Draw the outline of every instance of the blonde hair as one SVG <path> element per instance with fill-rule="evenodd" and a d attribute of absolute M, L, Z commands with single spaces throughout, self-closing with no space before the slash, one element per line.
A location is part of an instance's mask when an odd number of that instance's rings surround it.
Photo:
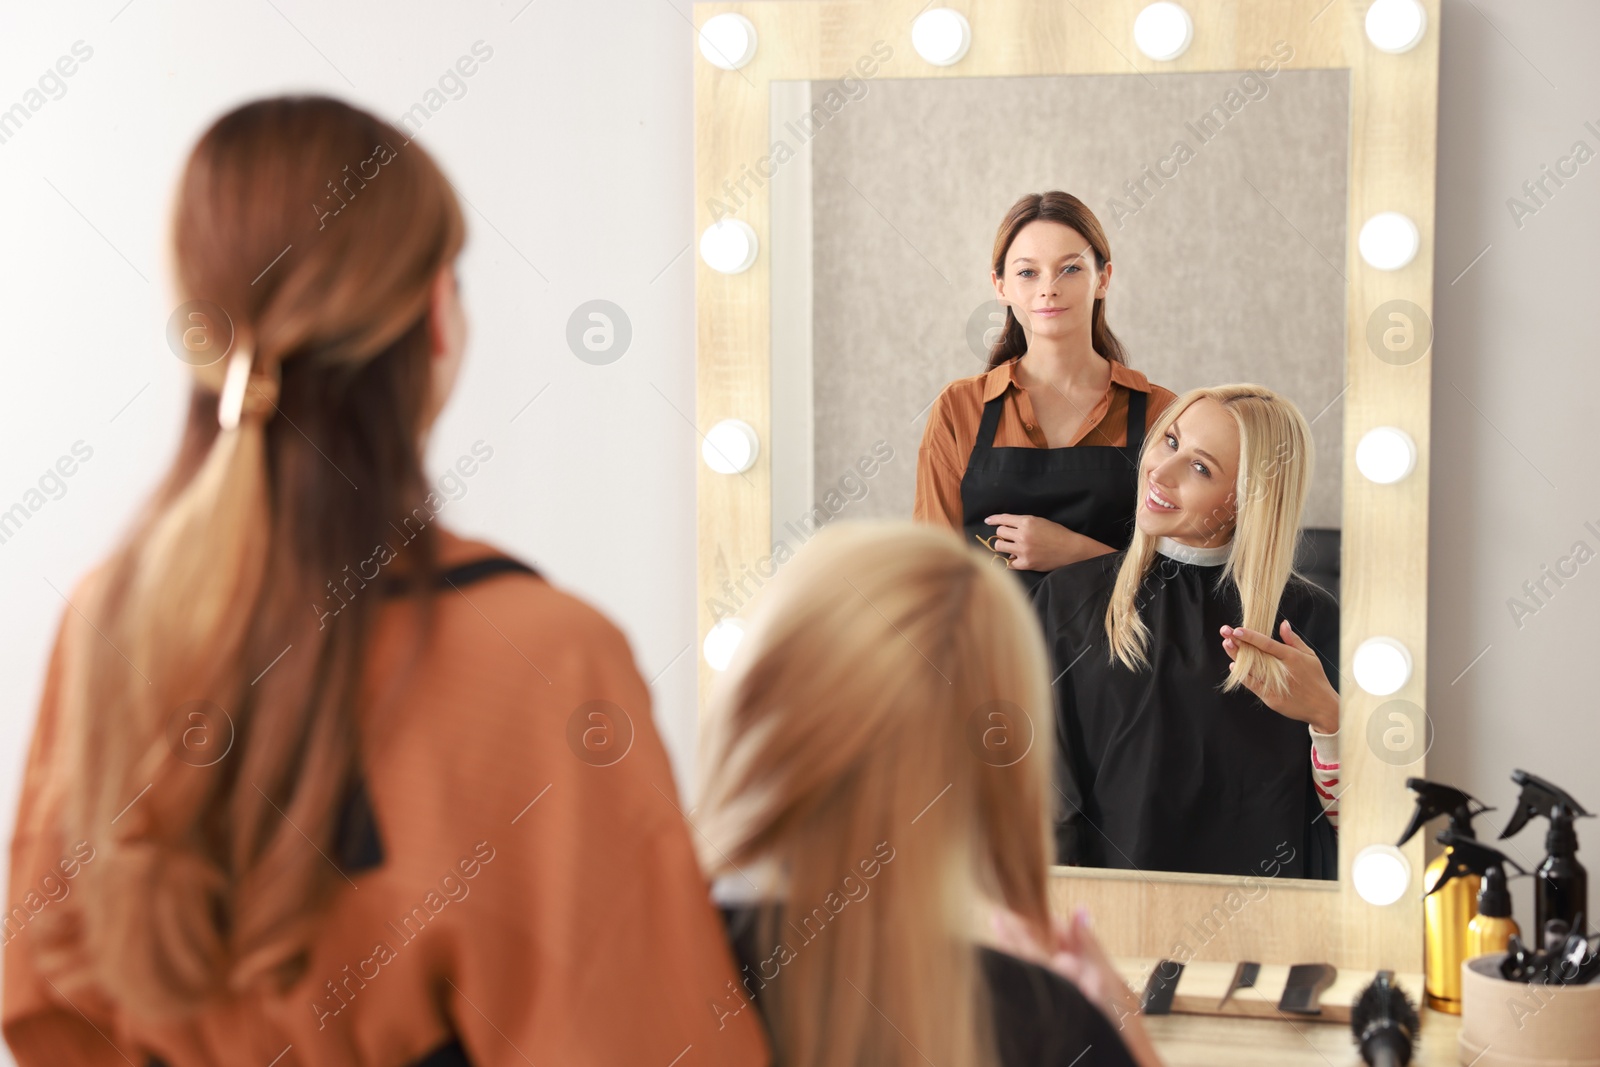
<path fill-rule="evenodd" d="M 1049 795 L 1054 732 L 1046 652 L 1039 626 L 1019 584 L 948 531 L 906 521 L 838 522 L 822 530 L 761 593 L 733 662 L 714 687 L 703 737 L 698 825 L 702 864 L 712 878 L 766 862 L 786 873 L 786 900 L 763 906 L 758 937 L 771 946 L 780 909 L 831 920 L 790 955 L 760 1001 L 781 1063 L 788 1067 L 921 1067 L 921 1050 L 939 1050 L 942 1063 L 974 1067 L 996 1062 L 990 1005 L 970 924 L 975 906 L 986 900 L 1007 905 L 1043 940 L 1048 929 Z M 813 909 L 837 894 L 845 876 L 855 876 L 863 896 L 837 912 Z M 891 859 L 865 874 L 884 847 Z"/>
<path fill-rule="evenodd" d="M 1243 627 L 1272 637 L 1280 599 L 1291 574 L 1300 523 L 1310 484 L 1314 457 L 1309 425 L 1293 402 L 1263 386 L 1245 383 L 1190 390 L 1169 405 L 1147 434 L 1144 453 L 1163 441 L 1169 427 L 1198 399 L 1214 399 L 1234 418 L 1239 434 L 1239 464 L 1234 491 L 1236 514 L 1231 553 L 1218 579 L 1219 586 L 1231 579 L 1239 591 Z M 1138 613 L 1139 589 L 1156 556 L 1156 538 L 1136 528 L 1116 578 L 1104 621 L 1112 659 L 1135 671 L 1148 668 L 1149 631 Z M 1237 665 L 1221 688 L 1228 692 L 1250 680 L 1260 680 L 1271 695 L 1286 692 L 1287 670 L 1282 662 L 1247 645 L 1239 646 Z M 1146 494 L 1146 468 L 1141 454 L 1138 500 Z M 1219 530 L 1227 522 L 1218 518 Z"/>

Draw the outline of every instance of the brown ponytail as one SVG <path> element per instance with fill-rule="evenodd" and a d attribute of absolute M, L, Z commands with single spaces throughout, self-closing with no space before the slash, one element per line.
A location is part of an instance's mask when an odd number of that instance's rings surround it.
<path fill-rule="evenodd" d="M 93 984 L 129 1010 L 147 1014 L 185 1012 L 211 998 L 268 986 L 279 990 L 299 976 L 326 893 L 345 876 L 337 866 L 337 819 L 355 779 L 362 656 L 382 593 L 348 584 L 351 569 L 381 544 L 402 545 L 396 565 L 429 589 L 435 566 L 431 525 L 403 541 L 400 528 L 427 494 L 418 444 L 428 409 L 431 285 L 463 245 L 464 223 L 448 182 L 422 148 L 372 115 L 325 97 L 286 97 L 250 103 L 221 117 L 196 143 L 177 190 L 171 239 L 179 298 L 219 306 L 250 375 L 232 429 L 219 427 L 219 398 L 233 355 L 196 369 L 185 434 L 168 477 L 68 619 L 62 707 L 67 743 L 63 772 L 65 840 L 89 840 L 100 853 L 46 936 L 40 962 L 62 988 Z M 198 727 L 215 749 L 200 756 L 187 742 Z M 335 620 L 317 609 L 325 603 L 344 604 Z M 328 598 L 342 586 L 349 603 Z"/>
<path fill-rule="evenodd" d="M 1096 216 L 1081 200 L 1065 192 L 1051 191 L 1040 194 L 1029 194 L 1022 197 L 1011 207 L 998 230 L 994 246 L 992 267 L 997 276 L 1005 277 L 1005 259 L 1011 245 L 1024 226 L 1037 219 L 1059 222 L 1070 227 L 1085 237 L 1094 251 L 1097 269 L 1103 271 L 1111 259 L 1107 237 Z M 990 370 L 1026 353 L 1028 344 L 1026 334 L 1011 308 L 1007 307 L 1005 324 L 989 355 L 987 366 Z M 1108 360 L 1126 365 L 1127 361 L 1123 347 L 1107 323 L 1104 297 L 1094 300 L 1091 329 L 1093 350 Z"/>

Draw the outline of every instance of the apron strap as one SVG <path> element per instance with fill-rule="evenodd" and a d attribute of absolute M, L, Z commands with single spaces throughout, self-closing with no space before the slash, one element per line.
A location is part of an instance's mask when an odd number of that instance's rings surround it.
<path fill-rule="evenodd" d="M 1146 435 L 1147 405 L 1148 393 L 1130 390 L 1126 432 L 1126 447 L 1132 450 L 1136 456 L 1142 447 Z"/>
<path fill-rule="evenodd" d="M 504 573 L 522 573 L 537 578 L 544 577 L 538 570 L 519 560 L 503 556 L 490 556 L 457 565 L 438 574 L 435 589 L 442 590 L 468 585 Z M 413 583 L 404 576 L 393 576 L 388 578 L 383 587 L 384 595 L 391 596 L 411 595 Z"/>
<path fill-rule="evenodd" d="M 971 455 L 975 456 L 986 455 L 992 447 L 1006 394 L 1002 394 L 985 403 L 982 416 Z"/>
<path fill-rule="evenodd" d="M 491 556 L 458 565 L 440 574 L 441 587 L 447 584 L 454 586 L 467 585 L 503 573 L 522 573 L 538 578 L 543 576 L 536 569 L 519 560 L 504 556 Z"/>

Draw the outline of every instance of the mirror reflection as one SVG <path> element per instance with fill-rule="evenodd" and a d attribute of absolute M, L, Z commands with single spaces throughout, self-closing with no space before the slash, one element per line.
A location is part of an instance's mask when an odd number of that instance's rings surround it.
<path fill-rule="evenodd" d="M 1249 70 L 1219 73 L 773 83 L 771 130 L 792 149 L 772 174 L 773 532 L 848 517 L 907 517 L 949 527 L 1014 575 L 1032 599 L 1052 657 L 1058 742 L 1056 842 L 1058 862 L 1087 867 L 1334 879 L 1337 875 L 1339 547 L 1349 101 L 1348 70 L 1281 70 L 1294 51 L 1282 42 Z M 871 479 L 854 474 L 864 454 L 877 457 Z"/>

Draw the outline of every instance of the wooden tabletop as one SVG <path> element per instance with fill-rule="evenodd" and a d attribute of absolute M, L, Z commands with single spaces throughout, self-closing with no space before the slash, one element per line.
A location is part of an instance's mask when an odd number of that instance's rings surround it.
<path fill-rule="evenodd" d="M 1362 1067 L 1349 1026 L 1273 1019 L 1258 1019 L 1175 1014 L 1144 1018 L 1144 1023 L 1168 1067 Z M 1415 1067 L 1458 1067 L 1460 1061 L 1457 1043 L 1460 1017 L 1423 1009 L 1421 1040 L 1412 1063 Z"/>

